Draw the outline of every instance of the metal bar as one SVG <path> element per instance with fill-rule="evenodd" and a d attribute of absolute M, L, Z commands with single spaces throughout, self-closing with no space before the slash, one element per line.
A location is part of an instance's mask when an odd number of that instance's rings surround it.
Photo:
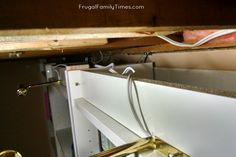
<path fill-rule="evenodd" d="M 17 95 L 20 96 L 26 96 L 28 93 L 29 89 L 34 88 L 47 86 L 54 85 L 60 85 L 61 83 L 61 81 L 59 80 L 55 80 L 57 81 L 53 81 L 42 83 L 28 85 L 25 87 L 17 89 Z"/>
<path fill-rule="evenodd" d="M 166 157 L 190 157 L 190 156 L 186 154 L 172 146 L 162 140 L 157 137 L 151 136 L 153 137 L 142 138 L 134 142 L 130 143 L 117 147 L 113 148 L 113 149 L 102 152 L 91 156 L 89 157 L 120 157 L 129 155 L 135 153 L 139 153 L 144 151 L 153 150 L 158 151 L 161 156 Z"/>
<path fill-rule="evenodd" d="M 149 138 L 144 138 L 140 139 L 137 141 L 130 143 L 117 147 L 113 148 L 113 149 L 102 152 L 91 156 L 89 157 L 111 157 L 126 156 L 130 154 L 142 151 L 146 149 L 152 149 L 152 150 L 156 148 L 155 141 L 155 139 L 151 137 L 147 137 Z"/>

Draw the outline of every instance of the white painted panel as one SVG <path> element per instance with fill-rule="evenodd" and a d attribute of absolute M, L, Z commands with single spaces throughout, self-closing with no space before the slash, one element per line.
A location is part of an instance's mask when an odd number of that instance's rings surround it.
<path fill-rule="evenodd" d="M 155 84 L 136 81 L 141 104 L 144 111 L 144 115 L 152 132 L 164 140 L 193 157 L 213 157 L 232 156 L 232 154 L 236 154 L 236 138 L 235 134 L 236 130 L 236 125 L 234 121 L 236 120 L 236 99 L 188 90 L 164 86 Z M 133 116 L 128 101 L 126 84 L 127 86 L 127 80 L 123 78 L 119 78 L 111 76 L 91 73 L 92 72 L 81 72 L 81 82 L 82 96 L 101 110 L 121 123 L 140 136 L 145 136 L 145 133 L 140 129 Z"/>
<path fill-rule="evenodd" d="M 235 147 L 236 143 L 236 138 L 235 134 L 236 130 L 236 125 L 234 121 L 236 120 L 236 99 L 219 96 L 203 93 L 180 89 L 157 85 L 141 82 L 137 82 L 138 89 L 140 97 L 140 102 L 143 106 L 144 114 L 151 131 L 156 135 L 192 156 L 193 157 L 216 157 L 229 156 L 236 153 Z"/>
<path fill-rule="evenodd" d="M 73 139 L 75 154 L 76 157 L 86 157 L 98 152 L 99 152 L 99 147 L 98 134 L 97 130 L 81 113 L 81 112 L 76 109 L 75 103 L 74 99 L 81 97 L 81 90 L 80 86 L 77 85 L 78 82 L 81 82 L 81 76 L 79 71 L 75 71 L 66 71 L 66 79 L 68 95 L 69 106 L 71 123 Z"/>

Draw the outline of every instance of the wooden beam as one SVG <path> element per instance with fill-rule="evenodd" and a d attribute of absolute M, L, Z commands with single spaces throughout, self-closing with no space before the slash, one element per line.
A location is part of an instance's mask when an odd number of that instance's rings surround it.
<path fill-rule="evenodd" d="M 78 54 L 96 52 L 99 50 L 105 51 L 117 49 L 121 49 L 131 47 L 144 46 L 148 46 L 158 44 L 160 41 L 160 39 L 153 37 L 154 38 L 149 37 L 147 38 L 134 38 L 116 39 L 112 39 L 108 40 L 108 43 L 103 42 L 104 39 L 97 39 L 96 38 L 95 43 L 91 42 L 94 40 L 81 40 L 87 43 L 86 41 L 90 42 L 89 43 L 86 47 L 86 45 L 81 45 L 80 40 L 73 40 L 68 41 L 68 43 L 61 41 L 63 42 L 57 41 L 59 42 L 42 42 L 44 43 L 43 45 L 41 41 L 41 44 L 37 45 L 37 42 L 30 47 L 37 46 L 37 48 L 41 48 L 39 47 L 40 45 L 42 49 L 34 50 L 25 49 L 25 51 L 13 51 L 15 52 L 10 51 L 6 53 L 0 53 L 0 59 L 4 59 L 23 58 L 42 57 L 46 57 L 62 55 L 67 55 Z M 21 46 L 21 49 L 24 45 L 28 45 L 25 43 L 19 43 L 15 45 L 17 46 Z M 99 45 L 99 42 L 101 42 L 101 45 Z M 97 45 L 95 45 L 96 42 Z M 64 46 L 66 45 L 67 47 Z"/>
<path fill-rule="evenodd" d="M 81 39 L 77 40 L 55 40 L 36 41 L 22 42 L 1 42 L 0 45 L 0 53 L 8 52 L 27 51 L 52 50 L 62 49 L 71 48 L 79 48 L 88 46 L 92 46 L 103 45 L 107 44 L 107 39 Z"/>
<path fill-rule="evenodd" d="M 69 40 L 88 39 L 121 38 L 147 37 L 151 37 L 155 36 L 154 32 L 158 32 L 161 35 L 166 35 L 185 30 L 192 29 L 209 29 L 232 28 L 236 28 L 236 26 L 178 26 L 176 27 L 112 27 L 90 28 L 74 28 L 62 29 L 64 28 L 58 29 L 47 29 L 49 28 L 41 29 L 33 29 L 11 30 L 0 30 L 0 42 L 26 42 L 37 41 L 58 40 Z"/>

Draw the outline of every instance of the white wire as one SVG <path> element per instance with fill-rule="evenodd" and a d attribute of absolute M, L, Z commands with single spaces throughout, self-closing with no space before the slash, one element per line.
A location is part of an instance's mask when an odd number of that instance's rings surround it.
<path fill-rule="evenodd" d="M 94 65 L 95 68 L 114 68 L 115 64 L 114 66 L 114 63 L 110 63 L 109 65 L 105 66 L 104 66 L 97 64 Z"/>
<path fill-rule="evenodd" d="M 133 73 L 131 73 L 130 75 L 129 73 L 128 80 L 127 88 L 128 90 L 128 95 L 130 106 L 134 116 L 135 116 L 135 118 L 139 124 L 142 129 L 150 136 L 152 135 L 149 129 L 143 113 L 142 108 L 140 103 L 138 94 L 136 85 L 133 79 L 133 76 L 132 78 Z M 132 83 L 134 86 L 135 96 L 136 96 L 138 108 L 141 118 L 140 119 L 135 108 L 132 92 Z"/>
<path fill-rule="evenodd" d="M 133 73 L 135 73 L 135 70 L 131 67 L 126 67 L 124 71 L 123 70 L 122 75 L 126 74 L 131 71 Z"/>
<path fill-rule="evenodd" d="M 60 74 L 59 73 L 57 69 L 55 68 L 52 69 L 56 72 L 57 76 L 57 79 L 60 80 L 61 80 Z"/>
<path fill-rule="evenodd" d="M 151 133 L 148 127 L 142 111 L 141 105 L 140 104 L 137 90 L 136 85 L 134 81 L 132 76 L 135 72 L 135 70 L 131 67 L 126 67 L 124 71 L 123 70 L 122 75 L 126 74 L 130 72 L 131 72 L 128 76 L 127 91 L 128 89 L 128 98 L 131 109 L 136 120 L 141 128 L 149 135 L 151 135 Z M 141 116 L 141 118 L 139 117 L 135 108 L 133 96 L 132 91 L 132 85 L 134 85 L 135 94 L 137 99 L 137 101 L 139 112 Z"/>
<path fill-rule="evenodd" d="M 197 42 L 193 44 L 190 44 L 178 42 L 171 39 L 165 36 L 161 35 L 159 35 L 156 31 L 155 35 L 160 38 L 173 45 L 181 47 L 196 47 L 202 45 L 211 40 L 224 35 L 230 34 L 236 32 L 236 29 L 227 29 L 223 30 L 220 30 L 213 33 L 205 37 Z"/>
<path fill-rule="evenodd" d="M 114 69 L 114 65 L 115 67 L 114 63 L 110 63 L 109 65 L 105 66 L 100 65 L 96 64 L 93 66 L 96 68 L 108 68 L 108 71 L 112 73 L 119 73 L 115 70 Z M 131 71 L 133 73 L 135 73 L 135 70 L 131 67 L 126 67 L 124 71 L 123 70 L 122 75 L 126 74 Z"/>
<path fill-rule="evenodd" d="M 113 69 L 115 65 L 113 64 L 115 63 L 110 63 L 109 65 L 105 66 L 100 65 L 96 64 L 93 66 L 96 68 L 108 68 L 108 71 L 112 73 L 119 73 Z"/>
<path fill-rule="evenodd" d="M 56 68 L 61 67 L 65 67 L 66 69 L 67 65 L 65 64 L 59 64 L 54 66 L 53 65 L 53 69 L 56 73 L 59 81 L 60 79 L 61 81 L 61 78 L 59 72 Z"/>
<path fill-rule="evenodd" d="M 118 74 L 119 73 L 112 68 L 108 69 L 108 71 L 112 73 Z"/>
<path fill-rule="evenodd" d="M 66 69 L 67 65 L 65 64 L 59 64 L 52 67 L 54 68 L 61 67 L 65 67 Z"/>

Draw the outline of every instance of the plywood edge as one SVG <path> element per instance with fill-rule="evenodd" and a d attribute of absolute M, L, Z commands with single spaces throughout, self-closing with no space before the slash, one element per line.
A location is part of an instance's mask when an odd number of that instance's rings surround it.
<path fill-rule="evenodd" d="M 89 46 L 93 46 L 104 45 L 108 43 L 107 39 L 79 39 L 77 40 L 61 40 L 57 41 L 53 40 L 35 41 L 23 42 L 0 42 L 0 53 L 9 52 L 30 51 L 43 50 L 53 50 L 69 48 L 79 48 Z"/>
<path fill-rule="evenodd" d="M 211 29 L 236 28 L 236 26 L 232 25 L 233 26 L 183 26 L 167 27 L 169 26 L 163 27 L 109 27 L 81 28 L 57 28 L 47 29 L 49 28 L 41 29 L 31 29 L 9 30 L 0 30 L 0 42 L 9 42 L 27 41 L 50 40 L 64 40 L 87 39 L 110 38 L 122 38 L 155 36 L 155 32 L 157 32 L 161 35 L 166 35 L 185 30 L 200 29 Z"/>

